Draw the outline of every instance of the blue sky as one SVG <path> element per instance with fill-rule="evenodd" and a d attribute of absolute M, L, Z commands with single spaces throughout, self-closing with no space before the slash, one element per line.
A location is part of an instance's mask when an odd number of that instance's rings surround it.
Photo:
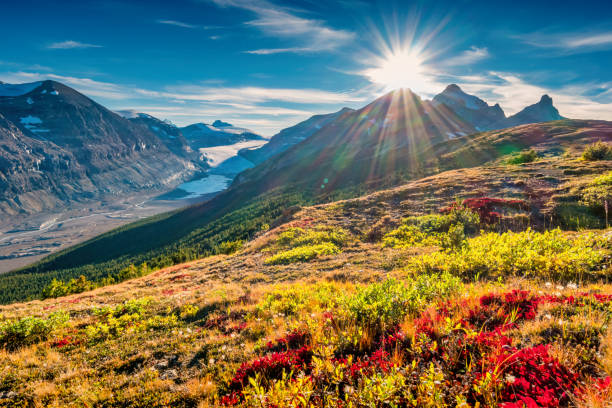
<path fill-rule="evenodd" d="M 332 112 L 344 106 L 359 107 L 398 85 L 408 87 L 428 99 L 453 82 L 490 103 L 499 103 L 509 115 L 538 100 L 543 93 L 550 94 L 563 116 L 612 120 L 612 7 L 605 1 L 560 2 L 532 1 L 505 2 L 456 0 L 450 1 L 389 1 L 309 0 L 280 2 L 276 0 L 64 1 L 22 0 L 3 2 L 0 18 L 0 80 L 8 83 L 28 82 L 48 78 L 66 83 L 112 109 L 135 109 L 183 125 L 200 121 L 209 122 L 219 118 L 270 135 L 313 114 Z"/>

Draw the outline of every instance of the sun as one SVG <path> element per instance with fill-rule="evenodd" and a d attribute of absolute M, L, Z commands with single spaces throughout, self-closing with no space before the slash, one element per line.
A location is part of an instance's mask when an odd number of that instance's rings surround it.
<path fill-rule="evenodd" d="M 427 80 L 423 57 L 419 53 L 414 50 L 401 50 L 390 52 L 383 57 L 377 58 L 375 67 L 370 68 L 365 71 L 371 82 L 381 85 L 388 90 L 402 88 L 409 88 L 415 91 L 419 90 Z"/>

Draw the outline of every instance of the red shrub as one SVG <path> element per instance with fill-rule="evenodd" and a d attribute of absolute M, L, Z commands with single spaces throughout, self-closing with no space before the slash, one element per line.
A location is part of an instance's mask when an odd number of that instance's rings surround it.
<path fill-rule="evenodd" d="M 264 378 L 269 380 L 281 378 L 283 372 L 287 372 L 303 369 L 310 364 L 312 357 L 312 349 L 308 346 L 304 346 L 297 350 L 289 350 L 285 352 L 274 353 L 257 359 L 249 363 L 244 363 L 238 370 L 231 381 L 229 387 L 231 391 L 241 391 L 244 386 L 248 384 L 248 378 L 259 374 Z"/>
<path fill-rule="evenodd" d="M 541 345 L 521 350 L 514 350 L 497 356 L 498 375 L 503 376 L 506 384 L 501 393 L 502 403 L 500 404 L 501 408 L 524 408 L 539 407 L 543 408 L 565 406 L 569 401 L 569 393 L 575 389 L 578 379 L 578 374 L 574 373 L 559 363 L 559 361 L 548 354 L 548 345 Z"/>
<path fill-rule="evenodd" d="M 294 350 L 304 346 L 310 339 L 310 334 L 305 331 L 296 330 L 289 333 L 285 336 L 281 338 L 276 340 L 275 342 L 269 341 L 266 346 L 266 352 L 278 352 L 290 350 Z"/>
<path fill-rule="evenodd" d="M 502 219 L 499 210 L 504 209 L 527 210 L 528 206 L 526 202 L 522 200 L 513 200 L 484 197 L 478 198 L 469 198 L 464 200 L 461 204 L 453 203 L 452 205 L 441 210 L 441 212 L 445 213 L 461 207 L 466 208 L 478 213 L 481 222 L 487 224 L 493 224 L 497 223 Z"/>

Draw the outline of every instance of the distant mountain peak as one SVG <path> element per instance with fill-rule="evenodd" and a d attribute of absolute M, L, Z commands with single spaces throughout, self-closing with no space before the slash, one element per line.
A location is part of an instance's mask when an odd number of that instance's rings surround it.
<path fill-rule="evenodd" d="M 508 118 L 508 126 L 514 126 L 523 124 L 544 122 L 563 119 L 559 112 L 553 104 L 552 98 L 548 95 L 544 94 L 538 103 L 528 106 L 516 114 Z"/>
<path fill-rule="evenodd" d="M 212 125 L 213 127 L 218 128 L 233 127 L 233 125 L 229 123 L 221 121 L 222 120 L 215 120 Z"/>
<path fill-rule="evenodd" d="M 553 102 L 551 97 L 549 95 L 545 94 L 543 94 L 539 102 L 539 104 L 551 105 L 552 107 Z"/>
<path fill-rule="evenodd" d="M 443 92 L 443 93 L 454 92 L 463 92 L 463 90 L 456 84 L 449 84 L 445 89 Z"/>

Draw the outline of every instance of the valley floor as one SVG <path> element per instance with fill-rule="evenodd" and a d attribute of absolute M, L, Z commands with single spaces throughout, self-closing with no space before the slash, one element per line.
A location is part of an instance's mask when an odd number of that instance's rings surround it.
<path fill-rule="evenodd" d="M 28 216 L 18 217 L 8 217 L 0 221 L 0 273 L 7 272 L 33 263 L 49 254 L 85 241 L 110 230 L 140 219 L 183 207 L 202 200 L 157 200 L 150 196 L 141 194 L 122 198 L 120 200 L 95 203 L 84 205 L 75 204 L 60 213 L 40 213 Z"/>

